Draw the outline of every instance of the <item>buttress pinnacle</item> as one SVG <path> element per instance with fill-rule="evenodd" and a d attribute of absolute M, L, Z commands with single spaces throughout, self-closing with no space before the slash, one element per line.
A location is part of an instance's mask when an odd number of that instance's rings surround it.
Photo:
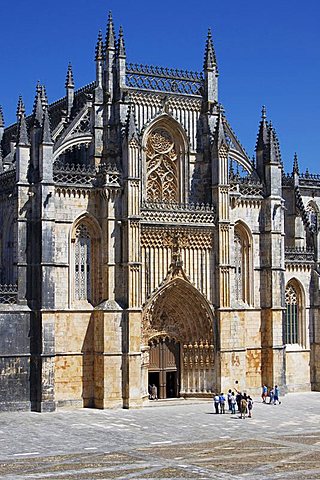
<path fill-rule="evenodd" d="M 211 30 L 209 27 L 206 43 L 205 49 L 204 64 L 204 70 L 216 68 L 217 71 L 217 65 L 216 56 L 213 44 Z"/>
<path fill-rule="evenodd" d="M 117 49 L 117 53 L 119 57 L 120 56 L 125 57 L 126 56 L 124 40 L 123 30 L 122 26 L 120 26 L 119 33 Z"/>
<path fill-rule="evenodd" d="M 113 22 L 112 15 L 111 11 L 109 11 L 107 27 L 106 38 L 106 49 L 115 49 L 115 35 L 114 26 Z"/>
<path fill-rule="evenodd" d="M 74 81 L 72 67 L 71 63 L 69 61 L 68 68 L 66 78 L 65 87 L 68 88 L 74 88 Z"/>

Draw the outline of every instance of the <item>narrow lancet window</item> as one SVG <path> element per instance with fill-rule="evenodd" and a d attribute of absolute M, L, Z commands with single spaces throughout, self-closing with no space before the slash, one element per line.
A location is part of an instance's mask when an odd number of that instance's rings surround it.
<path fill-rule="evenodd" d="M 294 344 L 298 343 L 299 335 L 299 298 L 296 289 L 292 285 L 288 285 L 285 292 L 286 308 L 285 336 L 285 344 Z"/>
<path fill-rule="evenodd" d="M 81 224 L 76 228 L 74 256 L 75 254 L 74 265 L 75 299 L 78 300 L 89 300 L 91 296 L 91 238 L 86 225 Z"/>

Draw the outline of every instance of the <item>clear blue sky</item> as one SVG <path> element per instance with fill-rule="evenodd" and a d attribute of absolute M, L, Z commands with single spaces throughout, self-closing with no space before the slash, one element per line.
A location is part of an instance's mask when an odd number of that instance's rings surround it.
<path fill-rule="evenodd" d="M 320 129 L 319 113 L 320 109 L 319 79 L 320 75 L 320 2 L 316 0 L 267 1 L 247 0 L 216 1 L 212 0 L 162 0 L 158 2 L 119 0 L 57 0 L 53 2 L 36 0 L 17 0 L 10 2 L 2 2 L 1 17 L 0 102 L 3 106 L 6 124 L 14 123 L 18 96 L 22 94 L 28 113 L 31 113 L 37 79 L 46 85 L 50 103 L 64 96 L 64 85 L 68 61 L 72 62 L 77 89 L 94 80 L 94 51 L 98 30 L 105 32 L 108 11 L 112 10 L 116 28 L 123 24 L 128 61 L 194 70 L 202 70 L 204 47 L 208 27 L 212 28 L 220 75 L 219 79 L 220 101 L 224 105 L 228 119 L 250 156 L 253 154 L 262 104 L 266 104 L 268 117 L 272 120 L 279 137 L 285 169 L 291 172 L 293 155 L 297 151 L 301 170 L 309 169 L 312 173 L 320 173 L 319 153 L 317 148 Z"/>

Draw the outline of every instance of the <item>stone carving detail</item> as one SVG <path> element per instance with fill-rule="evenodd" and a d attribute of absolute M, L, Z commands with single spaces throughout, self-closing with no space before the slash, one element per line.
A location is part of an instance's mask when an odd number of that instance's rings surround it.
<path fill-rule="evenodd" d="M 208 204 L 180 203 L 170 202 L 172 203 L 162 202 L 144 202 L 142 205 L 142 212 L 143 219 L 149 222 L 162 223 L 171 223 L 173 222 L 182 223 L 206 224 L 215 225 L 216 215 L 215 206 Z"/>
<path fill-rule="evenodd" d="M 58 161 L 56 161 L 53 166 L 53 179 L 56 184 L 73 185 L 92 186 L 95 175 L 95 168 L 91 166 L 84 165 L 68 164 Z"/>
<path fill-rule="evenodd" d="M 183 345 L 183 362 L 184 370 L 188 370 L 199 369 L 207 368 L 208 369 L 214 366 L 214 348 L 213 344 L 209 344 L 208 340 L 205 341 L 201 340 L 198 342 L 188 343 Z"/>
<path fill-rule="evenodd" d="M 212 232 L 203 230 L 191 229 L 186 230 L 175 228 L 169 230 L 165 228 L 152 228 L 144 227 L 142 231 L 141 242 L 141 247 L 168 247 L 173 248 L 177 245 L 181 248 L 189 248 L 208 249 L 212 248 Z"/>
<path fill-rule="evenodd" d="M 87 113 L 83 116 L 75 127 L 71 132 L 71 135 L 74 136 L 81 136 L 81 135 L 90 133 L 90 114 L 88 110 Z"/>
<path fill-rule="evenodd" d="M 157 201 L 176 202 L 178 194 L 177 161 L 177 154 L 175 148 L 174 142 L 170 134 L 165 130 L 161 129 L 157 129 L 150 134 L 148 138 L 146 150 L 147 166 L 147 199 L 150 201 Z"/>
<path fill-rule="evenodd" d="M 17 285 L 15 284 L 8 284 L 10 285 L 5 284 L 1 284 L 0 287 L 0 304 L 15 304 L 17 301 L 17 292 L 18 294 Z"/>

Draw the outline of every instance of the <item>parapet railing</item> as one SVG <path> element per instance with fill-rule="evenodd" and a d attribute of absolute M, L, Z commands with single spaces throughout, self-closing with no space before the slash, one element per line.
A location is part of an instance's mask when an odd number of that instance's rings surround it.
<path fill-rule="evenodd" d="M 314 250 L 310 248 L 298 247 L 286 247 L 285 250 L 285 261 L 288 262 L 297 262 L 301 263 L 312 262 L 314 261 Z"/>
<path fill-rule="evenodd" d="M 126 85 L 129 87 L 167 92 L 178 93 L 193 95 L 201 95 L 201 91 L 203 83 L 203 77 L 201 73 L 197 72 L 182 70 L 165 68 L 163 67 L 143 65 L 142 64 L 126 63 Z"/>

